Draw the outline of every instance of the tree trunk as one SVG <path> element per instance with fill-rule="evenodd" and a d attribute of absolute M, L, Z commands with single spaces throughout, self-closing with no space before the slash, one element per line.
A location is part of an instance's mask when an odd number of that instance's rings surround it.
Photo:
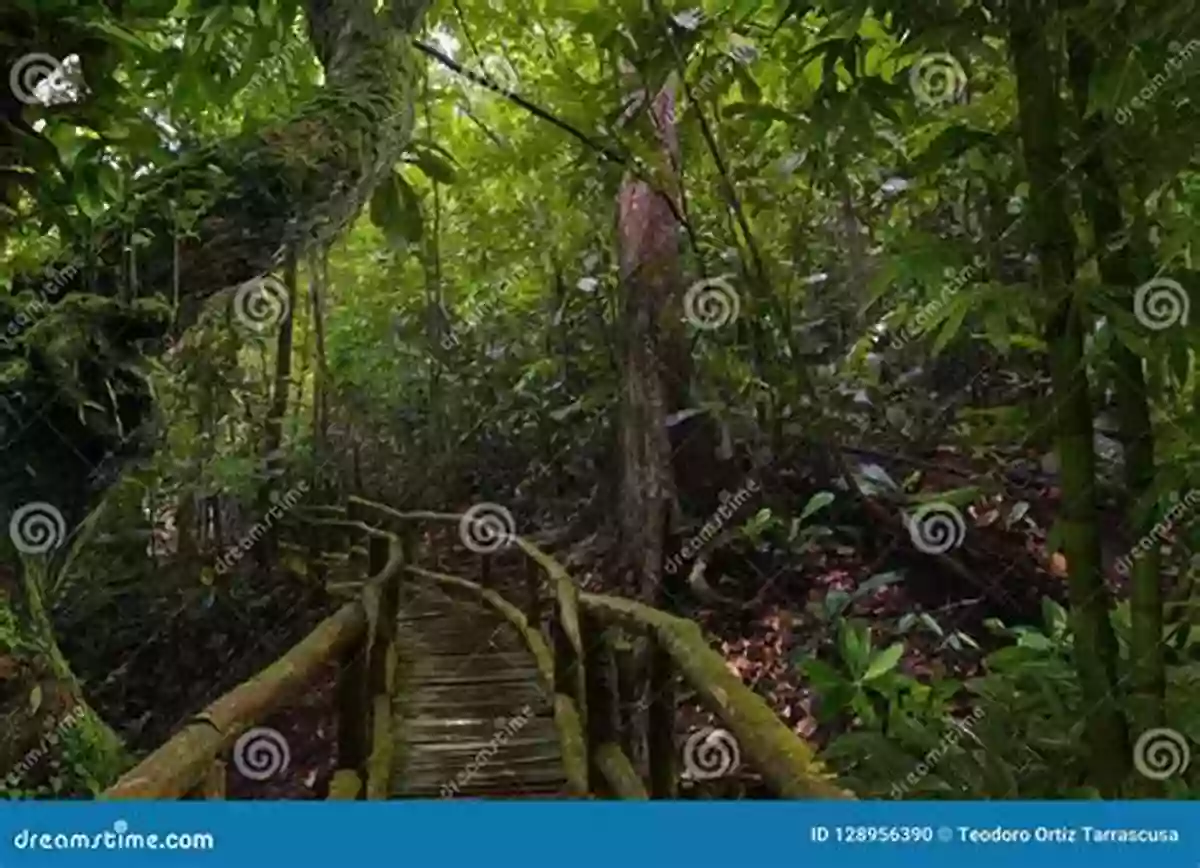
<path fill-rule="evenodd" d="M 663 313 L 678 282 L 678 228 L 669 204 L 647 183 L 628 175 L 622 186 L 618 206 L 618 244 L 624 303 L 620 319 L 622 326 L 622 389 L 619 424 L 622 480 L 620 498 L 622 566 L 632 572 L 631 591 L 649 602 L 656 601 L 663 557 L 661 533 L 665 512 L 675 500 L 667 422 L 668 391 L 664 383 Z M 658 96 L 650 113 L 667 149 L 672 148 L 674 115 L 672 94 L 665 88 Z"/>
<path fill-rule="evenodd" d="M 1058 89 L 1060 58 L 1050 53 L 1042 24 L 1046 19 L 1045 5 L 1037 0 L 1012 0 L 1009 7 L 1010 43 L 1017 79 L 1020 133 L 1030 190 L 1030 216 L 1039 257 L 1038 290 L 1055 304 L 1046 331 L 1055 404 L 1054 422 L 1061 465 L 1063 541 L 1070 572 L 1069 587 L 1075 658 L 1083 691 L 1086 739 L 1094 782 L 1107 797 L 1118 794 L 1128 766 L 1130 744 L 1116 690 L 1117 644 L 1109 618 L 1108 597 L 1102 573 L 1095 489 L 1095 464 L 1092 413 L 1083 348 L 1084 320 L 1074 293 L 1074 232 L 1061 179 L 1065 168 L 1060 146 L 1060 111 Z"/>
<path fill-rule="evenodd" d="M 1134 731 L 1141 732 L 1164 725 L 1166 680 L 1163 641 L 1163 603 L 1160 575 L 1161 558 L 1157 546 L 1131 559 L 1130 713 Z M 1129 496 L 1128 519 L 1133 536 L 1140 539 L 1150 536 L 1158 514 L 1153 496 L 1155 473 L 1155 444 L 1146 383 L 1141 359 L 1120 340 L 1113 340 L 1111 353 L 1116 375 L 1115 386 L 1119 434 L 1124 450 L 1125 480 Z M 1103 283 L 1127 289 L 1130 312 L 1134 306 L 1133 293 L 1138 281 L 1134 265 L 1132 239 L 1115 248 L 1113 243 L 1124 227 L 1119 187 L 1109 164 L 1104 125 L 1099 114 L 1083 121 L 1084 136 L 1094 143 L 1083 163 L 1085 172 L 1084 199 L 1089 215 Z M 1081 118 L 1086 110 L 1095 60 L 1093 50 L 1085 35 L 1077 32 L 1071 40 L 1070 70 L 1077 109 Z"/>
<path fill-rule="evenodd" d="M 183 158 L 175 166 L 145 180 L 131 200 L 133 224 L 154 236 L 138 275 L 139 285 L 171 291 L 178 276 L 180 297 L 179 328 L 193 324 L 203 303 L 218 292 L 274 271 L 288 247 L 329 243 L 358 213 L 380 179 L 390 172 L 411 136 L 413 109 L 411 96 L 415 62 L 411 39 L 430 0 L 392 0 L 379 12 L 375 0 L 310 0 L 306 9 L 310 38 L 325 69 L 325 90 L 290 119 Z M 66 370 L 50 343 L 36 344 L 36 329 L 0 350 L 2 399 L 28 407 L 28 424 L 8 447 L 8 458 L 0 467 L 0 498 L 5 514 L 34 501 L 48 502 L 62 513 L 68 532 L 84 515 L 88 505 L 81 481 L 120 439 L 120 431 L 136 429 L 150 410 L 151 398 L 143 382 L 127 369 L 144 353 L 144 340 L 163 336 L 170 327 L 161 312 L 112 302 L 72 315 L 73 324 L 80 319 L 109 350 L 73 382 L 60 382 L 44 373 Z M 92 246 L 100 255 L 80 257 L 59 297 L 81 292 L 117 299 L 123 286 L 119 239 L 125 227 L 115 224 L 102 230 Z M 47 667 L 56 644 L 47 619 L 32 618 L 37 603 L 14 581 L 0 621 L 11 612 L 21 642 L 42 650 L 42 659 L 17 659 L 15 665 L 34 674 L 50 672 L 61 681 L 67 673 Z M 206 192 L 195 216 L 194 233 L 176 243 L 171 201 L 181 190 Z M 6 732 L 25 733 L 37 725 L 22 694 L 0 710 Z M 20 743 L 6 738 L 0 744 L 0 766 L 12 766 L 19 758 L 8 750 Z M 16 292 L 37 286 L 37 276 L 25 274 L 14 281 Z M 19 657 L 16 645 L 0 649 L 5 656 Z M 46 318 L 66 315 L 56 306 Z M 107 411 L 83 410 L 85 402 Z"/>
<path fill-rule="evenodd" d="M 290 387 L 297 269 L 296 253 L 294 248 L 288 252 L 284 270 L 284 282 L 287 294 L 286 314 L 279 326 L 277 342 L 272 400 L 265 428 L 263 444 L 265 477 L 258 493 L 258 513 L 263 517 L 271 507 L 270 492 L 277 479 L 282 462 L 279 454 L 282 444 L 282 425 L 287 412 Z M 265 568 L 277 553 L 277 528 L 273 525 L 259 541 L 257 556 L 259 565 Z"/>

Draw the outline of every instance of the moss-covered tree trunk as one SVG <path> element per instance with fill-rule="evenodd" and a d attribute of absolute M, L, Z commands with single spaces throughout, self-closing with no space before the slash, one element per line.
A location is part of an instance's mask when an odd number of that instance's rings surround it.
<path fill-rule="evenodd" d="M 205 301 L 220 292 L 273 271 L 287 249 L 326 244 L 356 216 L 380 179 L 391 171 L 408 141 L 412 129 L 414 61 L 411 38 L 430 0 L 392 0 L 380 10 L 375 0 L 309 0 L 306 10 L 310 38 L 325 69 L 325 89 L 293 117 L 185 158 L 141 184 L 125 209 L 70 265 L 59 298 L 79 294 L 71 304 L 58 304 L 37 324 L 0 349 L 0 398 L 20 409 L 19 430 L 6 441 L 6 460 L 0 467 L 0 510 L 6 529 L 11 515 L 25 503 L 47 503 L 60 513 L 68 533 L 83 517 L 92 499 L 83 482 L 125 431 L 134 430 L 150 410 L 151 399 L 141 378 L 129 369 L 146 349 L 145 339 L 165 338 L 173 320 L 178 331 L 194 323 Z M 15 676 L 2 683 L 0 719 L 11 736 L 0 742 L 0 768 L 21 760 L 11 753 L 36 734 L 37 716 L 29 713 L 31 689 L 47 680 L 78 696 L 48 623 L 29 582 L 7 581 L 0 607 L 0 659 Z M 121 301 L 127 287 L 120 243 L 131 225 L 153 237 L 139 264 L 138 286 L 172 297 L 177 287 L 180 309 L 174 318 L 135 299 L 132 306 Z M 186 192 L 194 203 L 194 231 L 177 240 L 175 204 Z M 65 327 L 80 334 L 66 352 L 51 339 Z M 38 276 L 18 277 L 14 292 L 38 286 Z"/>
<path fill-rule="evenodd" d="M 1046 330 L 1054 398 L 1054 424 L 1061 463 L 1063 544 L 1070 571 L 1069 584 L 1075 660 L 1081 680 L 1085 715 L 1085 734 L 1094 782 L 1106 796 L 1118 793 L 1129 763 L 1128 735 L 1116 689 L 1117 644 L 1109 618 L 1108 599 L 1102 573 L 1096 496 L 1092 409 L 1084 353 L 1084 318 L 1075 292 L 1074 229 L 1069 216 L 1064 180 L 1058 86 L 1062 69 L 1061 57 L 1048 49 L 1048 34 L 1042 27 L 1056 5 L 1033 0 L 1012 0 L 1009 6 L 1010 45 L 1017 78 L 1020 135 L 1029 184 L 1031 228 L 1039 256 L 1038 287 L 1053 306 Z"/>
<path fill-rule="evenodd" d="M 1137 273 L 1133 259 L 1134 242 L 1116 243 L 1124 227 L 1119 186 L 1111 168 L 1104 126 L 1098 114 L 1085 119 L 1096 53 L 1086 36 L 1077 32 L 1071 42 L 1070 72 L 1075 99 L 1085 136 L 1094 143 L 1083 163 L 1085 183 L 1083 189 L 1103 283 L 1126 289 L 1129 309 L 1132 314 Z M 1134 730 L 1139 733 L 1164 724 L 1166 677 L 1163 643 L 1163 604 L 1160 574 L 1161 558 L 1156 546 L 1134 558 L 1131 565 L 1130 714 Z M 1125 479 L 1129 500 L 1129 527 L 1137 539 L 1149 537 L 1157 519 L 1153 492 L 1155 476 L 1155 444 L 1147 388 L 1141 358 L 1120 341 L 1113 341 L 1111 355 L 1115 379 L 1119 434 L 1124 450 Z"/>

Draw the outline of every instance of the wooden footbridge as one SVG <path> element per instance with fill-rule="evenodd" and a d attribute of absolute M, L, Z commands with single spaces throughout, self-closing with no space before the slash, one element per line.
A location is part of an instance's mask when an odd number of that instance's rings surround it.
<path fill-rule="evenodd" d="M 210 705 L 103 794 L 106 799 L 225 798 L 228 757 L 242 735 L 312 687 L 336 664 L 337 758 L 327 797 L 331 799 L 486 797 L 669 799 L 678 796 L 681 768 L 676 716 L 680 682 L 685 682 L 735 740 L 742 760 L 778 798 L 849 798 L 814 757 L 812 749 L 781 722 L 767 704 L 733 675 L 693 622 L 623 598 L 582 592 L 559 563 L 522 537 L 494 538 L 505 550 L 472 555 L 465 563 L 473 580 L 443 571 L 432 545 L 418 546 L 418 530 L 463 522 L 463 515 L 404 511 L 352 497 L 344 505 L 307 509 L 299 527 L 311 565 L 317 565 L 330 592 L 351 595 L 347 602 L 281 658 Z M 640 696 L 649 732 L 644 751 L 635 751 L 624 709 Z M 635 646 L 644 666 L 619 665 Z"/>

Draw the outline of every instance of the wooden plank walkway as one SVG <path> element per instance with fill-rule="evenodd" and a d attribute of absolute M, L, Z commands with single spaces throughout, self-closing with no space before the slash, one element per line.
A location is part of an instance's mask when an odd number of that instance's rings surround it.
<path fill-rule="evenodd" d="M 534 662 L 516 631 L 484 604 L 449 598 L 441 589 L 410 581 L 403 586 L 398 635 L 399 654 L 398 687 L 393 709 L 397 739 L 392 789 L 395 798 L 498 797 L 552 797 L 565 791 L 565 780 L 551 700 L 538 681 Z"/>

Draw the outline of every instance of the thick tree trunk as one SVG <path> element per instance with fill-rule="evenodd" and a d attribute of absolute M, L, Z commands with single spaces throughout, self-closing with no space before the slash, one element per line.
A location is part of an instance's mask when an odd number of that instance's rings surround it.
<path fill-rule="evenodd" d="M 133 225 L 154 237 L 145 259 L 139 265 L 138 286 L 171 289 L 177 284 L 180 298 L 179 329 L 194 323 L 202 304 L 216 293 L 273 271 L 288 247 L 326 244 L 355 217 L 379 180 L 392 169 L 408 140 L 412 125 L 413 34 L 430 0 L 394 0 L 379 12 L 375 0 L 310 0 L 307 11 L 311 39 L 325 70 L 325 91 L 290 119 L 186 158 L 142 185 L 131 200 Z M 89 499 L 81 483 L 126 430 L 134 430 L 148 412 L 151 400 L 141 379 L 127 369 L 145 349 L 141 339 L 162 337 L 170 327 L 161 312 L 113 302 L 69 314 L 56 307 L 46 314 L 94 338 L 79 359 L 62 359 L 45 339 L 46 329 L 30 330 L 0 349 L 0 399 L 24 408 L 23 429 L 7 444 L 6 461 L 0 467 L 0 501 L 5 519 L 20 506 L 37 501 L 50 503 L 62 514 L 68 531 L 83 517 Z M 1 634 L 0 656 L 33 679 L 69 680 L 47 619 L 36 617 L 38 599 L 26 592 L 30 583 L 8 582 L 6 601 L 0 601 L 0 622 L 10 620 L 16 628 Z M 128 227 L 117 224 L 103 229 L 92 248 L 100 253 L 82 256 L 65 271 L 70 277 L 58 297 L 83 292 L 118 300 L 125 285 L 120 240 Z M 0 741 L 0 767 L 11 767 L 21 758 L 11 754 L 39 723 L 29 713 L 28 692 L 4 690 L 0 719 L 13 737 Z M 172 204 L 182 191 L 206 193 L 195 215 L 195 232 L 176 240 Z M 17 292 L 40 283 L 33 275 L 15 280 Z M 86 403 L 107 408 L 106 414 L 87 408 Z"/>
<path fill-rule="evenodd" d="M 1017 79 L 1020 133 L 1030 189 L 1032 228 L 1039 256 L 1039 290 L 1055 304 L 1046 332 L 1055 404 L 1054 422 L 1061 459 L 1063 541 L 1070 572 L 1069 583 L 1075 659 L 1081 681 L 1085 711 L 1085 734 L 1094 782 L 1106 796 L 1118 794 L 1128 766 L 1130 744 L 1116 688 L 1117 644 L 1109 618 L 1108 598 L 1102 573 L 1095 489 L 1095 462 L 1092 414 L 1083 348 L 1084 321 L 1074 294 L 1074 232 L 1061 179 L 1065 167 L 1060 146 L 1060 110 L 1057 84 L 1061 61 L 1048 50 L 1044 6 L 1039 0 L 1012 0 L 1010 7 L 1010 43 Z"/>
<path fill-rule="evenodd" d="M 667 421 L 669 393 L 664 377 L 666 341 L 663 316 L 679 283 L 678 252 L 678 228 L 670 207 L 649 184 L 630 176 L 623 182 L 618 207 L 618 244 L 624 303 L 621 319 L 622 353 L 622 389 L 619 424 L 622 481 L 620 499 L 622 565 L 632 572 L 631 591 L 649 602 L 656 602 L 663 558 L 662 527 L 675 495 Z M 665 88 L 649 112 L 666 151 L 675 150 L 673 95 Z"/>

